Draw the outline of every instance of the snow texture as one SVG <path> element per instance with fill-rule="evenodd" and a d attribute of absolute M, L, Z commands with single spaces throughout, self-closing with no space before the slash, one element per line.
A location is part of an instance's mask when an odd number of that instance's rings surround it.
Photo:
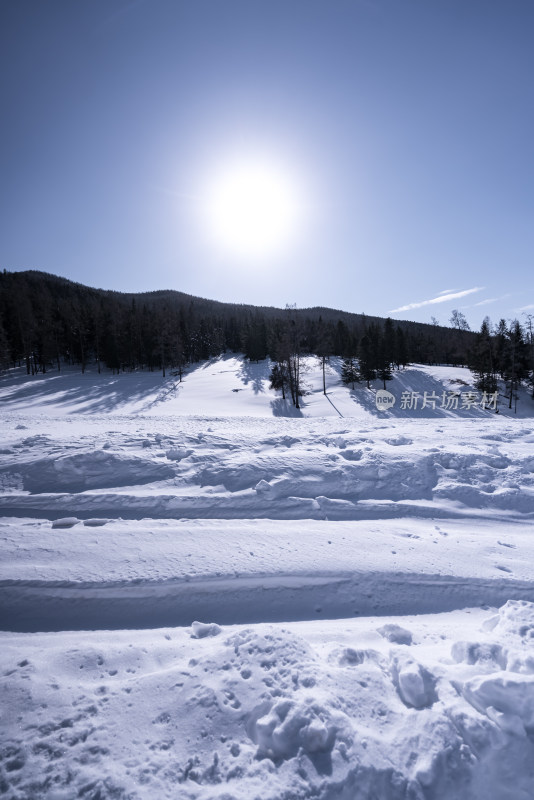
<path fill-rule="evenodd" d="M 0 379 L 0 551 L 0 794 L 11 800 L 257 800 L 532 800 L 534 793 L 534 423 L 529 398 L 522 395 L 518 417 L 479 411 L 407 413 L 375 411 L 374 390 L 342 388 L 335 361 L 328 369 L 328 396 L 322 395 L 320 368 L 310 358 L 305 380 L 310 388 L 299 416 L 267 387 L 268 364 L 250 365 L 233 356 L 198 366 L 180 383 L 147 375 L 48 375 L 27 379 L 13 371 Z M 407 369 L 387 388 L 428 392 L 472 385 L 468 370 L 436 367 Z"/>

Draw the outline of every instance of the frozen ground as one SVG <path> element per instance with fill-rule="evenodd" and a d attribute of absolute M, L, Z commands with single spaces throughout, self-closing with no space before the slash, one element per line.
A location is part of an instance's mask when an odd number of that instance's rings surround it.
<path fill-rule="evenodd" d="M 32 380 L 11 373 L 0 380 L 0 549 L 0 725 L 0 794 L 12 800 L 128 799 L 309 800 L 531 800 L 534 795 L 534 404 L 523 394 L 516 417 L 474 410 L 377 413 L 373 393 L 361 388 L 352 393 L 337 384 L 336 365 L 330 368 L 328 397 L 321 395 L 319 371 L 311 363 L 302 418 L 288 417 L 289 407 L 266 387 L 265 365 L 244 365 L 237 359 L 223 359 L 194 370 L 181 385 L 154 375 L 44 375 Z M 470 390 L 468 371 L 438 367 L 408 370 L 388 387 L 392 392 Z"/>

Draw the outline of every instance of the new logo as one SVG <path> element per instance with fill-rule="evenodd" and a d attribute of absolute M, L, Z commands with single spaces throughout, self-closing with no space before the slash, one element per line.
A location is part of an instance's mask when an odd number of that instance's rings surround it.
<path fill-rule="evenodd" d="M 393 407 L 396 401 L 396 399 L 394 395 L 388 391 L 380 389 L 382 390 L 377 390 L 375 400 L 376 406 L 379 411 L 385 411 Z"/>

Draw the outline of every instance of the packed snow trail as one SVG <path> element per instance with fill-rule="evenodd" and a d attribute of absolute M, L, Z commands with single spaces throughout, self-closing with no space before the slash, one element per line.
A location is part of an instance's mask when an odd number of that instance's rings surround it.
<path fill-rule="evenodd" d="M 531 523 L 521 521 L 477 520 L 390 520 L 353 522 L 249 520 L 134 521 L 101 519 L 81 521 L 73 517 L 53 522 L 25 519 L 0 522 L 3 558 L 0 568 L 0 628 L 21 631 L 109 628 L 139 628 L 190 624 L 196 617 L 213 618 L 226 624 L 358 616 L 438 612 L 478 605 L 500 605 L 509 599 L 534 600 L 534 540 Z"/>
<path fill-rule="evenodd" d="M 534 582 L 516 581 L 504 578 L 492 581 L 443 575 L 424 575 L 380 572 L 355 575 L 286 575 L 282 573 L 272 577 L 248 576 L 212 578 L 183 581 L 81 584 L 8 581 L 0 583 L 0 630 L 26 632 L 80 630 L 140 629 L 190 625 L 196 619 L 214 619 L 224 624 L 275 622 L 378 616 L 437 613 L 475 606 L 498 606 L 510 599 L 530 600 L 534 604 Z"/>

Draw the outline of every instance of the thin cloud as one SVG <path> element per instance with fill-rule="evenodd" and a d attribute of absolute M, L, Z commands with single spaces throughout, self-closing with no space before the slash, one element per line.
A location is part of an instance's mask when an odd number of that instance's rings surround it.
<path fill-rule="evenodd" d="M 518 312 L 524 312 L 534 310 L 534 304 L 530 304 L 517 309 Z"/>
<path fill-rule="evenodd" d="M 487 305 L 507 298 L 511 295 L 507 294 L 506 294 L 504 295 L 499 297 L 486 299 L 478 302 L 472 305 L 471 307 L 477 307 Z"/>
<path fill-rule="evenodd" d="M 456 292 L 449 292 L 445 294 L 442 293 L 435 297 L 428 300 L 408 304 L 392 310 L 390 313 L 404 312 L 429 305 L 437 304 L 458 299 L 482 290 L 486 287 L 475 287 L 470 289 Z"/>

